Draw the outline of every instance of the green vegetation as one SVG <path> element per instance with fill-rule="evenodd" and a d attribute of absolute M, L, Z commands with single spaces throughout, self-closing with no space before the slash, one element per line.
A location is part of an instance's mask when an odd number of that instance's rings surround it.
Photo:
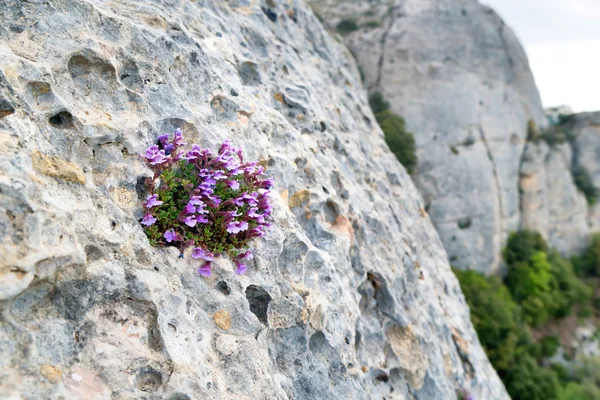
<path fill-rule="evenodd" d="M 508 269 L 504 283 L 498 277 L 485 277 L 476 271 L 455 271 L 471 311 L 471 319 L 487 354 L 513 399 L 542 400 L 600 400 L 600 371 L 594 375 L 595 368 L 600 369 L 598 361 L 589 361 L 581 371 L 571 374 L 561 365 L 547 366 L 540 361 L 555 354 L 560 344 L 558 336 L 546 336 L 537 342 L 532 339 L 530 328 L 570 315 L 575 304 L 583 304 L 582 310 L 592 313 L 589 307 L 591 291 L 576 275 L 572 263 L 550 248 L 538 232 L 523 231 L 511 234 L 503 253 Z M 578 271 L 600 271 L 600 234 L 595 236 L 591 246 L 579 261 Z"/>
<path fill-rule="evenodd" d="M 573 168 L 571 172 L 573 177 L 574 182 L 579 190 L 584 194 L 588 202 L 588 204 L 592 205 L 596 204 L 598 195 L 598 189 L 594 185 L 591 177 L 589 173 L 586 168 L 582 166 L 578 166 Z"/>
<path fill-rule="evenodd" d="M 370 97 L 369 101 L 377 121 L 385 135 L 385 139 L 390 149 L 395 155 L 400 162 L 407 170 L 410 174 L 412 172 L 417 163 L 416 148 L 414 137 L 412 133 L 406 131 L 404 119 L 393 113 L 389 109 L 390 105 L 379 92 L 375 92 Z"/>
<path fill-rule="evenodd" d="M 571 258 L 576 271 L 579 276 L 600 276 L 600 233 L 594 233 L 592 236 L 588 247 L 581 256 Z"/>
<path fill-rule="evenodd" d="M 339 33 L 343 35 L 350 33 L 359 29 L 359 25 L 355 22 L 357 21 L 344 19 L 345 20 L 341 20 L 337 25 L 336 28 Z"/>
<path fill-rule="evenodd" d="M 381 27 L 381 22 L 376 20 L 369 20 L 364 23 L 364 26 L 370 28 L 374 28 Z"/>

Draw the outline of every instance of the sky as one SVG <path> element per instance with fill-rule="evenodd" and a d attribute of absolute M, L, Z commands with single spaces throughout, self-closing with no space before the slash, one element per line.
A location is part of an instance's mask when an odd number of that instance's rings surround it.
<path fill-rule="evenodd" d="M 479 0 L 483 3 L 492 6 L 515 32 L 524 46 L 545 108 L 560 105 L 569 105 L 575 112 L 592 111 L 600 111 L 600 0 Z"/>

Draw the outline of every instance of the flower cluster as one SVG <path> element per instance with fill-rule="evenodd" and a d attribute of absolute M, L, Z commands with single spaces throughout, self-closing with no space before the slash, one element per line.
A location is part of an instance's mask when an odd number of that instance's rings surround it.
<path fill-rule="evenodd" d="M 169 135 L 160 136 L 156 144 L 150 146 L 142 156 L 155 175 L 147 181 L 151 194 L 144 203 L 145 214 L 141 222 L 153 246 L 175 246 L 180 249 L 182 258 L 186 248 L 192 247 L 192 258 L 202 260 L 203 264 L 197 271 L 203 276 L 211 275 L 211 264 L 219 255 L 227 254 L 235 261 L 237 274 L 243 274 L 247 269 L 246 262 L 254 257 L 246 248 L 252 239 L 264 236 L 266 228 L 270 226 L 269 220 L 272 209 L 269 197 L 269 191 L 274 182 L 265 176 L 263 167 L 256 162 L 244 162 L 242 150 L 232 146 L 228 140 L 224 141 L 217 154 L 210 149 L 203 149 L 196 145 L 186 152 L 182 148 L 185 144 L 182 132 L 178 129 L 170 140 Z"/>

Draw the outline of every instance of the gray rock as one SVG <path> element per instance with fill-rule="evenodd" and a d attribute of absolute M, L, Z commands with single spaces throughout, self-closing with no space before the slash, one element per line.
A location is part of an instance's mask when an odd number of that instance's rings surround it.
<path fill-rule="evenodd" d="M 365 85 L 371 91 L 379 91 L 390 101 L 392 110 L 406 119 L 408 131 L 414 132 L 417 145 L 418 165 L 414 174 L 415 182 L 422 192 L 432 219 L 447 250 L 453 265 L 492 273 L 501 266 L 501 250 L 509 233 L 520 228 L 519 168 L 526 137 L 527 122 L 531 119 L 541 126 L 546 124 L 539 95 L 524 51 L 513 33 L 493 10 L 473 0 L 398 0 L 390 2 L 377 2 L 324 0 L 311 2 L 328 27 L 334 29 L 339 20 L 355 18 L 361 29 L 344 36 L 344 40 L 355 56 L 365 75 Z M 378 28 L 371 21 L 381 22 Z M 468 219 L 470 223 L 466 225 L 460 222 Z"/>
<path fill-rule="evenodd" d="M 346 399 L 386 398 L 453 399 L 457 389 L 467 389 L 478 399 L 507 399 L 507 394 L 481 348 L 469 319 L 469 312 L 438 236 L 423 208 L 425 204 L 408 175 L 387 148 L 368 105 L 350 54 L 329 36 L 303 1 L 155 1 L 99 2 L 58 0 L 50 2 L 9 2 L 0 7 L 0 97 L 11 111 L 0 115 L 0 361 L 0 392 L 10 398 L 181 399 Z M 230 260 L 220 259 L 211 278 L 198 277 L 193 259 L 178 259 L 176 249 L 151 248 L 139 222 L 145 179 L 150 173 L 138 155 L 162 133 L 181 127 L 190 142 L 215 147 L 226 137 L 242 147 L 249 158 L 263 160 L 275 179 L 274 224 L 266 239 L 255 242 L 255 258 L 246 276 L 235 276 Z"/>

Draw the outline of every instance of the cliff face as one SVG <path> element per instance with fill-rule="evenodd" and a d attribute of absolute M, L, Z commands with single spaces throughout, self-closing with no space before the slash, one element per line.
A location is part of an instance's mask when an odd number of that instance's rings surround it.
<path fill-rule="evenodd" d="M 507 399 L 504 388 L 487 360 L 469 320 L 469 313 L 440 241 L 424 209 L 426 205 L 407 174 L 387 148 L 368 105 L 351 56 L 326 33 L 303 1 L 59 1 L 2 3 L 0 9 L 0 320 L 0 392 L 12 398 L 285 399 L 347 399 L 384 398 L 453 399 L 457 389 L 465 389 L 480 399 Z M 219 259 L 211 279 L 198 277 L 193 259 L 178 259 L 176 250 L 151 248 L 140 224 L 143 181 L 150 173 L 138 155 L 161 134 L 180 127 L 190 142 L 214 147 L 226 138 L 243 147 L 249 158 L 262 160 L 275 180 L 273 227 L 265 239 L 256 242 L 255 260 L 246 275 L 237 277 L 229 260 Z M 478 138 L 472 148 L 486 147 Z M 435 216 L 439 208 L 429 199 Z"/>
<path fill-rule="evenodd" d="M 473 0 L 404 0 L 371 2 L 326 0 L 312 3 L 328 27 L 334 29 L 341 20 L 355 19 L 359 29 L 345 35 L 344 39 L 364 72 L 366 87 L 372 92 L 379 91 L 390 101 L 392 110 L 406 119 L 408 130 L 414 132 L 419 162 L 413 177 L 424 197 L 430 215 L 441 237 L 453 265 L 493 273 L 502 265 L 501 250 L 510 232 L 525 228 L 538 229 L 552 245 L 569 255 L 585 246 L 588 232 L 585 201 L 575 186 L 569 172 L 571 152 L 568 147 L 549 148 L 543 144 L 526 144 L 528 120 L 543 128 L 546 124 L 540 99 L 526 56 L 517 38 L 493 10 Z"/>

